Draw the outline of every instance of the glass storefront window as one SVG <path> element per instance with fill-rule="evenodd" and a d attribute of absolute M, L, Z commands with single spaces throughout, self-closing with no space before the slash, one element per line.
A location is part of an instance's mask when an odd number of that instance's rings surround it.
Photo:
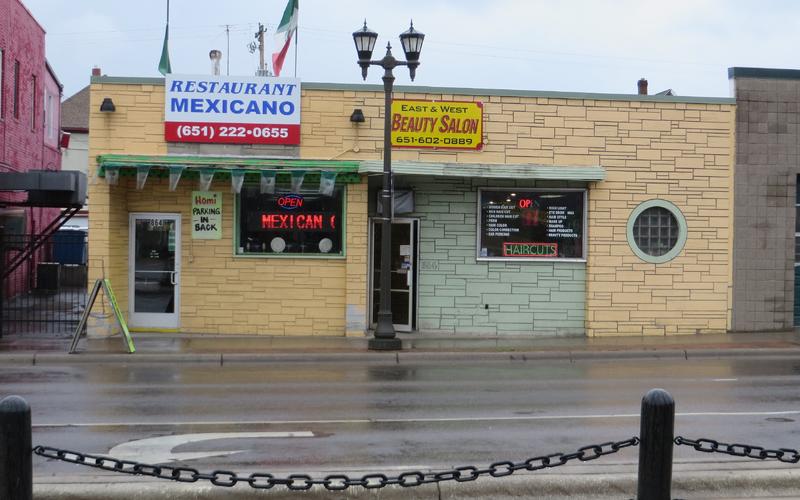
<path fill-rule="evenodd" d="M 344 189 L 338 186 L 330 197 L 314 191 L 303 191 L 295 193 L 277 188 L 273 194 L 261 193 L 258 186 L 244 186 L 238 198 L 238 238 L 236 244 L 237 255 L 286 256 L 344 256 Z"/>
<path fill-rule="evenodd" d="M 500 190 L 486 189 L 479 192 L 478 260 L 585 259 L 585 190 L 550 190 L 508 189 Z"/>

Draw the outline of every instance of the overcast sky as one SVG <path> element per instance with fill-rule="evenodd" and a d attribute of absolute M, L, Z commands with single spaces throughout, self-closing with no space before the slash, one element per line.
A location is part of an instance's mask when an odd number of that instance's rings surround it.
<path fill-rule="evenodd" d="M 383 56 L 387 40 L 402 54 L 397 37 L 413 18 L 415 27 L 426 34 L 415 84 L 435 86 L 616 93 L 635 93 L 638 78 L 647 77 L 652 93 L 671 88 L 681 96 L 730 96 L 727 68 L 733 66 L 799 68 L 800 1 L 792 0 L 371 0 L 300 0 L 300 21 L 297 75 L 302 81 L 355 83 L 361 81 L 351 34 L 366 19 L 370 28 L 380 34 L 375 56 Z M 109 76 L 157 77 L 166 16 L 166 0 L 22 0 L 47 31 L 47 56 L 64 86 L 65 98 L 87 85 L 93 65 Z M 174 74 L 210 74 L 209 49 L 223 50 L 223 75 L 229 62 L 231 75 L 252 75 L 258 64 L 258 57 L 247 49 L 260 21 L 267 26 L 267 60 L 275 47 L 273 36 L 287 0 L 171 0 L 170 29 L 170 55 Z M 294 76 L 294 48 L 281 75 Z M 396 69 L 397 85 L 410 83 L 406 68 Z M 367 83 L 381 84 L 379 69 L 372 67 Z M 230 54 L 227 48 L 226 24 L 230 26 Z"/>

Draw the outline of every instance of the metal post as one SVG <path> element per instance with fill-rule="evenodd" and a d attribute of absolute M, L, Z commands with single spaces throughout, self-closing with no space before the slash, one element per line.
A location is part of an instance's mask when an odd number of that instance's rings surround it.
<path fill-rule="evenodd" d="M 259 31 L 257 32 L 257 36 L 259 44 L 258 46 L 259 54 L 259 69 L 260 73 L 259 76 L 265 76 L 265 69 L 264 42 L 264 36 L 265 30 L 263 25 L 259 23 Z"/>
<path fill-rule="evenodd" d="M 639 455 L 638 484 L 637 499 L 642 500 L 671 500 L 671 482 L 673 449 L 675 404 L 671 395 L 662 389 L 652 389 L 642 398 Z"/>
<path fill-rule="evenodd" d="M 369 66 L 374 65 L 382 67 L 385 71 L 383 78 L 385 99 L 384 118 L 384 129 L 383 174 L 380 200 L 381 212 L 381 238 L 379 290 L 379 301 L 374 338 L 369 339 L 368 348 L 372 350 L 398 350 L 402 348 L 402 342 L 396 336 L 393 324 L 391 301 L 391 259 L 392 253 L 391 244 L 393 200 L 391 150 L 391 109 L 394 78 L 392 70 L 398 66 L 408 66 L 413 82 L 416 68 L 419 64 L 419 52 L 425 35 L 415 31 L 412 24 L 408 30 L 399 36 L 408 61 L 398 60 L 392 55 L 391 44 L 387 43 L 385 56 L 379 60 L 371 60 L 373 50 L 378 34 L 368 29 L 365 20 L 363 28 L 352 33 L 358 55 L 358 63 L 362 71 L 362 78 L 366 80 Z"/>
<path fill-rule="evenodd" d="M 31 420 L 30 406 L 23 398 L 16 396 L 9 396 L 0 401 L 0 498 L 7 500 L 32 500 L 32 453 Z"/>
<path fill-rule="evenodd" d="M 368 341 L 368 348 L 374 350 L 399 350 L 403 344 L 396 337 L 393 322 L 391 306 L 391 250 L 392 232 L 391 217 L 392 213 L 391 164 L 391 107 L 394 77 L 392 72 L 393 64 L 384 66 L 385 72 L 383 77 L 385 98 L 384 143 L 383 159 L 384 159 L 381 197 L 382 217 L 381 224 L 380 281 L 379 308 L 377 315 L 377 323 L 374 338 Z M 387 55 L 391 58 L 391 54 L 387 51 Z"/>

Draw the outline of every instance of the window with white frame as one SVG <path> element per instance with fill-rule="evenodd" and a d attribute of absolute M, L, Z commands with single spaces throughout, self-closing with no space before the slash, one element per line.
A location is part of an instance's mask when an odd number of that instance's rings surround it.
<path fill-rule="evenodd" d="M 585 209 L 587 193 L 585 189 L 551 189 L 487 188 L 479 190 L 479 209 L 477 256 L 478 260 L 521 260 L 566 259 L 582 260 L 586 258 L 586 242 L 585 238 L 586 216 Z"/>
<path fill-rule="evenodd" d="M 54 112 L 54 106 L 55 100 L 52 91 L 46 88 L 45 90 L 44 111 L 44 124 L 46 137 L 53 141 L 56 137 L 56 133 L 57 121 Z"/>
<path fill-rule="evenodd" d="M 13 101 L 12 105 L 14 118 L 19 118 L 19 97 L 20 87 L 19 89 L 20 81 L 20 65 L 19 61 L 14 61 L 13 90 Z"/>
<path fill-rule="evenodd" d="M 32 74 L 31 79 L 31 111 L 30 120 L 31 130 L 35 130 L 36 126 L 36 116 L 38 111 L 37 100 L 37 76 Z"/>

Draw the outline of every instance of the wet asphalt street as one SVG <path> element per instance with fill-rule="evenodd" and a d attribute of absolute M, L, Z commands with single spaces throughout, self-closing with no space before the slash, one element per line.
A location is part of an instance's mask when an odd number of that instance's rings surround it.
<path fill-rule="evenodd" d="M 800 359 L 775 358 L 663 360 L 652 359 L 501 362 L 467 362 L 400 364 L 344 363 L 162 364 L 31 366 L 0 366 L 0 397 L 16 393 L 32 404 L 33 443 L 148 462 L 176 461 L 201 470 L 227 469 L 242 472 L 304 473 L 438 469 L 468 465 L 484 466 L 498 460 L 520 461 L 536 455 L 574 451 L 581 446 L 638 436 L 640 397 L 655 386 L 668 390 L 676 399 L 676 434 L 772 447 L 800 448 Z M 710 467 L 781 467 L 718 455 L 708 455 L 680 446 L 675 452 L 676 470 Z M 34 457 L 35 476 L 97 475 L 98 471 Z M 559 469 L 611 467 L 635 468 L 637 450 L 627 449 L 616 455 Z"/>

